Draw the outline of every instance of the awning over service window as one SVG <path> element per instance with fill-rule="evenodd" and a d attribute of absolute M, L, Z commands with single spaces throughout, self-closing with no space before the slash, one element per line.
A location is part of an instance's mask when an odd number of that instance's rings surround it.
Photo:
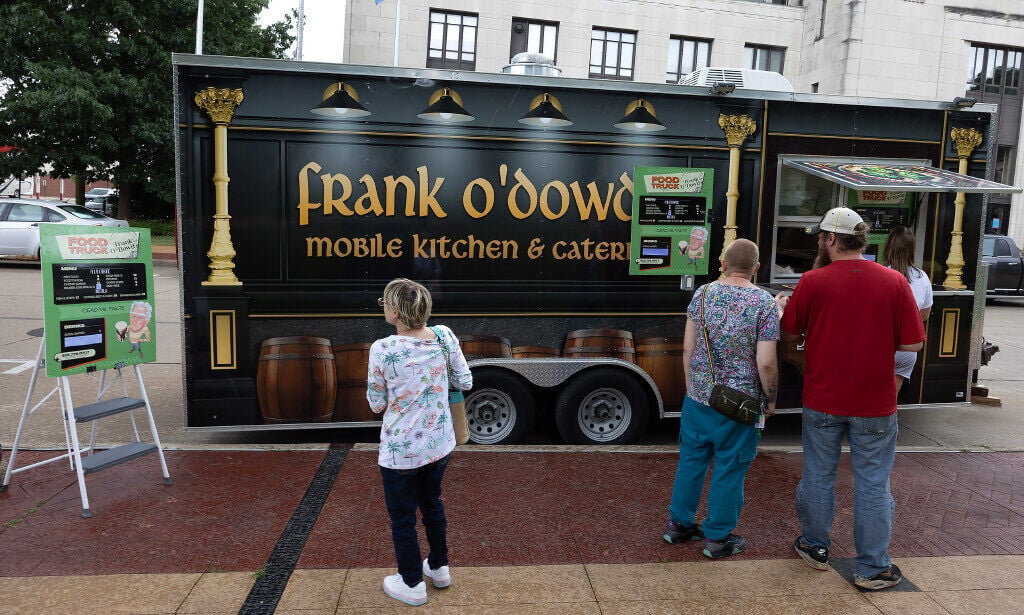
<path fill-rule="evenodd" d="M 784 159 L 785 165 L 859 191 L 920 192 L 1010 193 L 1020 193 L 1024 189 L 981 179 L 933 167 L 910 163 L 902 164 L 864 162 L 820 161 Z"/>

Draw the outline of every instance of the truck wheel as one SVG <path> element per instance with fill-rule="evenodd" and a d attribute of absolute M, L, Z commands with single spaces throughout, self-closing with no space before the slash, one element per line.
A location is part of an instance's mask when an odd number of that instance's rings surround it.
<path fill-rule="evenodd" d="M 642 386 L 633 378 L 616 369 L 590 369 L 571 380 L 556 401 L 556 419 L 558 430 L 565 442 L 571 444 L 619 444 L 632 442 L 644 433 L 648 424 L 649 408 L 648 397 Z"/>
<path fill-rule="evenodd" d="M 470 438 L 472 442 L 480 444 L 510 444 L 519 442 L 532 431 L 535 417 L 535 405 L 533 395 L 527 386 L 517 377 L 502 371 L 487 370 L 474 374 L 474 388 L 467 394 L 465 404 L 467 410 Z"/>

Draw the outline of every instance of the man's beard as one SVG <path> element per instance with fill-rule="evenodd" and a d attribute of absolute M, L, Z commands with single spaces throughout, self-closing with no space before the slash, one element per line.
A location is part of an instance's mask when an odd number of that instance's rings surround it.
<path fill-rule="evenodd" d="M 812 269 L 817 269 L 829 265 L 832 261 L 828 253 L 827 247 L 819 244 L 818 250 Z"/>

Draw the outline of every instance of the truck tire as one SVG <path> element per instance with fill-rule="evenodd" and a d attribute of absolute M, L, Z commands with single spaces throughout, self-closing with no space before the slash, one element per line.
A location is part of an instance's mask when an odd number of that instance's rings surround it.
<path fill-rule="evenodd" d="M 636 379 L 618 369 L 599 368 L 587 370 L 570 380 L 556 402 L 556 421 L 559 433 L 567 444 L 620 444 L 633 442 L 645 432 L 650 412 L 648 395 Z"/>
<path fill-rule="evenodd" d="M 474 373 L 474 387 L 466 396 L 465 404 L 467 412 L 471 442 L 482 444 L 511 444 L 519 442 L 531 432 L 535 418 L 535 403 L 531 390 L 516 376 L 504 371 L 490 369 Z"/>

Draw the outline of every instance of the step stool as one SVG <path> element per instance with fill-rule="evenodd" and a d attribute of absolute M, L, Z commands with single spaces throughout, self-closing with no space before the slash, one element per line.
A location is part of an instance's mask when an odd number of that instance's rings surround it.
<path fill-rule="evenodd" d="M 101 372 L 96 402 L 76 407 L 72 401 L 69 376 L 56 376 L 56 385 L 33 406 L 32 401 L 40 372 L 45 370 L 45 339 L 42 339 L 34 366 L 22 414 L 17 429 L 0 492 L 6 491 L 14 474 L 64 459 L 69 459 L 71 468 L 76 472 L 83 508 L 82 517 L 91 518 L 85 476 L 152 453 L 158 453 L 165 486 L 172 484 L 139 365 L 133 365 L 140 398 L 129 397 L 121 368 L 115 369 L 116 377 L 107 382 L 108 369 Z M 59 400 L 66 443 L 67 453 L 19 468 L 15 464 L 23 429 L 29 416 L 55 394 Z M 125 412 L 129 413 L 136 441 L 99 452 L 94 451 L 98 420 Z M 153 443 L 143 442 L 138 430 L 132 410 L 145 409 Z M 79 443 L 77 424 L 91 423 L 90 445 L 83 449 Z M 120 381 L 122 396 L 103 399 L 107 391 Z M 42 336 L 42 328 L 29 331 L 29 335 Z"/>

